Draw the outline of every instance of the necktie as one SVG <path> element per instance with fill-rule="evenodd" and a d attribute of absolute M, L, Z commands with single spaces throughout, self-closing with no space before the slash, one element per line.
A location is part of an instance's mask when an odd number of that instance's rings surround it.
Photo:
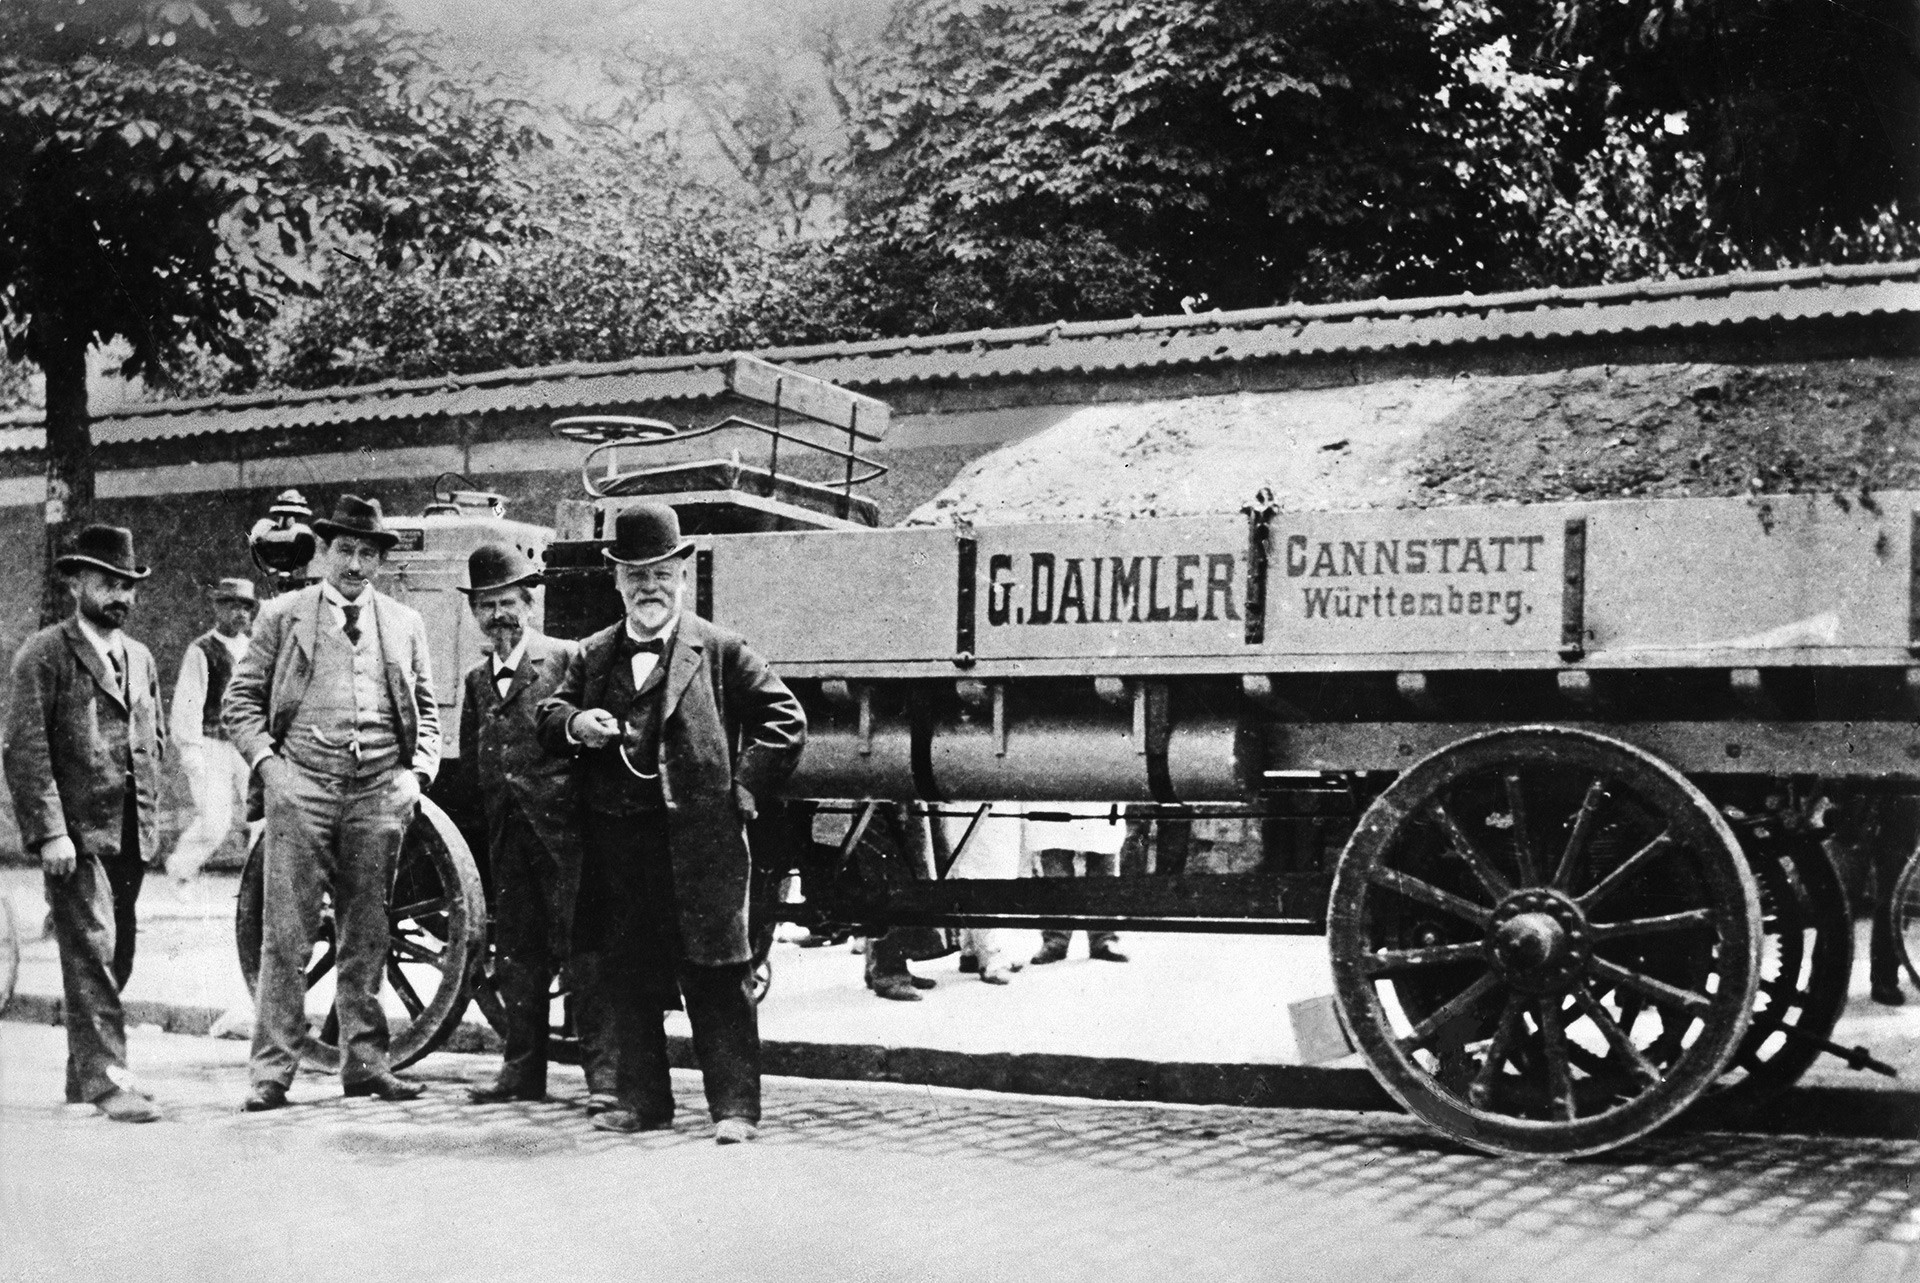
<path fill-rule="evenodd" d="M 516 670 L 508 668 L 499 670 L 495 674 L 494 679 L 498 694 L 504 699 L 514 679 Z"/>
<path fill-rule="evenodd" d="M 664 638 L 644 640 L 634 639 L 631 635 L 622 633 L 623 642 L 622 653 L 623 657 L 630 658 L 636 654 L 645 652 L 658 656 L 664 653 Z"/>
<path fill-rule="evenodd" d="M 127 687 L 125 667 L 121 654 L 117 650 L 109 649 L 108 656 L 114 673 L 116 690 L 124 703 L 127 699 Z"/>
<path fill-rule="evenodd" d="M 341 606 L 344 617 L 343 629 L 350 642 L 357 645 L 361 635 L 358 623 L 361 608 L 358 604 L 348 603 Z"/>

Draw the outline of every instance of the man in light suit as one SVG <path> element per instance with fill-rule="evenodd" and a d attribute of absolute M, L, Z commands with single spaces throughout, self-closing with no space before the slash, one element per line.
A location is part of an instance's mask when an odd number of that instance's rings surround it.
<path fill-rule="evenodd" d="M 534 564 L 517 548 L 498 543 L 482 545 L 470 554 L 467 594 L 471 611 L 488 639 L 491 653 L 465 673 L 459 731 L 460 756 L 471 771 L 485 819 L 492 890 L 493 977 L 507 1021 L 502 1068 L 493 1082 L 468 1093 L 475 1104 L 545 1099 L 550 986 L 555 969 L 565 962 L 581 865 L 572 757 L 548 753 L 536 740 L 536 707 L 556 689 L 577 646 L 545 636 L 532 626 L 533 592 L 543 579 Z"/>
<path fill-rule="evenodd" d="M 663 505 L 642 503 L 616 514 L 614 538 L 602 554 L 612 563 L 626 618 L 586 640 L 539 713 L 539 736 L 550 751 L 578 756 L 584 807 L 582 884 L 575 930 L 577 950 L 594 956 L 595 970 L 584 994 L 583 1053 L 590 1076 L 612 1074 L 618 1105 L 596 1116 L 594 1126 L 623 1133 L 670 1126 L 674 1109 L 662 1016 L 667 1008 L 686 1005 L 718 1143 L 752 1140 L 760 1114 L 760 1052 L 755 1007 L 747 989 L 752 965 L 747 910 L 752 870 L 744 824 L 795 768 L 807 727 L 802 706 L 740 637 L 683 610 L 691 542 L 681 538 L 676 513 Z"/>
<path fill-rule="evenodd" d="M 157 856 L 159 775 L 164 744 L 156 666 L 148 649 L 121 631 L 149 569 L 136 564 L 130 530 L 93 524 L 80 532 L 71 551 L 55 560 L 55 569 L 68 576 L 76 607 L 73 617 L 31 635 L 14 658 L 4 768 L 24 846 L 40 857 L 61 967 L 68 1043 L 67 1100 L 89 1102 L 115 1121 L 148 1122 L 161 1116 L 129 1076 L 121 991 L 131 975 L 137 927 L 135 905 L 144 877 L 144 859 Z"/>
<path fill-rule="evenodd" d="M 248 651 L 228 686 L 223 716 L 231 739 L 261 782 L 265 801 L 263 921 L 247 1111 L 284 1107 L 306 1037 L 305 970 L 320 922 L 322 889 L 331 889 L 335 917 L 336 991 L 344 1094 L 410 1100 L 424 1089 L 393 1074 L 388 1056 L 388 1025 L 378 997 L 389 946 L 389 891 L 396 859 L 419 798 L 439 768 L 440 732 L 424 625 L 419 613 L 374 590 L 372 578 L 399 537 L 386 528 L 378 502 L 343 494 L 330 517 L 314 520 L 322 582 L 276 599 L 263 611 Z"/>

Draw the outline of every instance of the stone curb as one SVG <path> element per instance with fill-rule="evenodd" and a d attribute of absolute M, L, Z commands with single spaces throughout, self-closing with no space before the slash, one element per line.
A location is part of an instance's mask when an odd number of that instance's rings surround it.
<path fill-rule="evenodd" d="M 1365 1070 L 1263 1064 L 1165 1063 L 1133 1059 L 1033 1053 L 972 1053 L 938 1049 L 770 1040 L 763 1043 L 763 1067 L 766 1074 L 801 1078 L 882 1082 L 987 1091 L 1138 1102 L 1350 1110 L 1398 1110 Z M 204 1037 L 222 1014 L 218 1008 L 129 1000 L 125 1007 L 129 1026 L 155 1025 L 169 1033 Z M 62 999 L 43 995 L 17 993 L 3 1016 L 5 1020 L 56 1025 L 62 1023 Z M 438 1050 L 476 1054 L 500 1054 L 501 1040 L 489 1026 L 465 1021 Z M 670 1060 L 677 1068 L 697 1068 L 690 1040 L 675 1035 L 669 1039 Z"/>
<path fill-rule="evenodd" d="M 763 1070 L 770 1075 L 823 1080 L 861 1081 L 1140 1103 L 1397 1112 L 1401 1110 L 1365 1069 L 1263 1064 L 1168 1062 L 1039 1053 L 973 1053 L 939 1049 L 789 1041 L 763 1042 Z M 1706 1103 L 1695 1110 L 1693 1124 L 1706 1129 L 1899 1140 L 1920 1139 L 1920 1091 L 1804 1084 L 1768 1103 L 1758 1116 L 1730 1117 Z M 156 1025 L 169 1033 L 204 1037 L 222 1014 L 218 1008 L 133 1000 L 125 1005 L 129 1026 Z M 43 995 L 16 994 L 1 1019 L 26 1023 L 61 1025 L 63 1000 Z M 498 1034 L 483 1024 L 464 1022 L 438 1050 L 496 1056 L 502 1048 Z M 669 1038 L 670 1060 L 677 1069 L 698 1068 L 689 1038 Z"/>

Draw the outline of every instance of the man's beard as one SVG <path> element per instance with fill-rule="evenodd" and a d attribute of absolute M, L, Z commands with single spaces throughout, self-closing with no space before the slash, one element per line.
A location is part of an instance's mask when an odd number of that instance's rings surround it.
<path fill-rule="evenodd" d="M 119 603 L 112 603 L 101 606 L 93 606 L 83 602 L 81 606 L 81 613 L 92 623 L 108 631 L 116 630 L 122 627 L 129 611 L 126 605 Z"/>

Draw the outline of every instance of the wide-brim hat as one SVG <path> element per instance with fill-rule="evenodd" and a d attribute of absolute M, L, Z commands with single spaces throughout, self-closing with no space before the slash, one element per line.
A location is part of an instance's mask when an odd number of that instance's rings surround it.
<path fill-rule="evenodd" d="M 145 580 L 151 573 L 150 568 L 137 564 L 134 553 L 132 532 L 127 528 L 93 524 L 85 527 L 78 533 L 68 551 L 55 559 L 55 570 L 61 572 L 69 572 L 84 568 L 98 569 L 131 581 Z"/>
<path fill-rule="evenodd" d="M 469 597 L 479 593 L 512 586 L 537 587 L 544 581 L 541 571 L 521 549 L 503 543 L 488 543 L 475 548 L 469 557 L 468 568 L 469 586 L 458 589 Z"/>
<path fill-rule="evenodd" d="M 693 541 L 682 538 L 677 513 L 673 508 L 662 504 L 642 503 L 621 511 L 616 515 L 614 536 L 610 544 L 601 550 L 606 561 L 621 565 L 646 566 L 689 555 L 694 549 Z"/>
<path fill-rule="evenodd" d="M 257 608 L 260 604 L 256 587 L 252 580 L 245 578 L 233 577 L 218 579 L 210 591 L 210 598 L 215 602 L 229 602 L 242 603 Z"/>
<path fill-rule="evenodd" d="M 310 527 L 323 539 L 330 540 L 343 535 L 362 538 L 385 550 L 390 550 L 399 540 L 399 535 L 385 527 L 381 505 L 377 499 L 369 499 L 351 494 L 344 494 L 339 497 L 330 516 L 313 520 Z"/>

